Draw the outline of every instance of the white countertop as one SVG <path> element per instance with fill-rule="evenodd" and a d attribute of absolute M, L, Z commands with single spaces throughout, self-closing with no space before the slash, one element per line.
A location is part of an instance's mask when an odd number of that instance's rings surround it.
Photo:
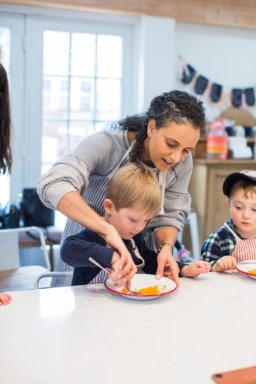
<path fill-rule="evenodd" d="M 221 274 L 213 273 L 193 279 L 182 278 L 178 289 L 168 296 L 148 301 L 133 301 L 108 292 L 102 285 L 44 289 L 32 291 L 12 292 L 13 302 L 7 306 L 0 307 L 0 384 L 132 384 L 170 383 L 175 384 L 212 384 L 211 373 L 254 365 L 256 361 L 256 350 L 255 346 L 256 334 L 256 307 L 255 303 L 256 291 L 256 281 L 236 272 L 231 274 Z"/>

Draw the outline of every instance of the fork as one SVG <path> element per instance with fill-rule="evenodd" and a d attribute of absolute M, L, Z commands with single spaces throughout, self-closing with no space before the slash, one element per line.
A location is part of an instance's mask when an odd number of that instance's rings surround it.
<path fill-rule="evenodd" d="M 111 272 L 111 270 L 107 268 L 104 267 L 93 258 L 91 257 L 90 256 L 88 260 L 91 261 L 91 262 L 102 270 L 106 272 L 108 274 L 112 273 Z"/>
<path fill-rule="evenodd" d="M 104 267 L 93 258 L 91 257 L 90 256 L 88 260 L 91 261 L 91 262 L 102 270 L 106 272 L 108 274 L 112 273 L 111 272 L 111 270 L 107 268 Z M 144 296 L 143 295 L 136 291 L 134 291 L 128 288 L 126 283 L 126 285 L 123 286 L 127 289 L 128 293 L 133 294 L 140 296 Z"/>

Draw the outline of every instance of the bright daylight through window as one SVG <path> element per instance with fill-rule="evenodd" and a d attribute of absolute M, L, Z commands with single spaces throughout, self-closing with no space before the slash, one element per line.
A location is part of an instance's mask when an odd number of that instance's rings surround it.
<path fill-rule="evenodd" d="M 43 130 L 42 153 L 42 172 L 46 171 L 52 163 L 75 148 L 82 139 L 89 134 L 103 129 L 108 123 L 119 118 L 121 113 L 122 59 L 122 40 L 120 36 L 96 34 L 49 31 L 44 31 L 43 77 Z"/>

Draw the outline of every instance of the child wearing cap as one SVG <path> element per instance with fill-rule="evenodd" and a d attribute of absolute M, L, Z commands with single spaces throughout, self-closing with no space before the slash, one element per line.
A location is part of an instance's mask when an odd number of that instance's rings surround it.
<path fill-rule="evenodd" d="M 230 214 L 231 218 L 209 235 L 202 245 L 201 255 L 201 259 L 210 262 L 212 265 L 211 271 L 221 272 L 234 269 L 237 263 L 244 260 L 249 260 L 256 259 L 256 171 L 244 170 L 244 171 L 233 173 L 226 177 L 223 184 L 223 193 L 228 197 Z"/>

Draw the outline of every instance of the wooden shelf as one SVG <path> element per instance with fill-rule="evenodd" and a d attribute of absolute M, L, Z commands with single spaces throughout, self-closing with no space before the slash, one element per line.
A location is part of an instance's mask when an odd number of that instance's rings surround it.
<path fill-rule="evenodd" d="M 211 159 L 195 158 L 194 161 L 194 165 L 198 164 L 199 165 L 220 165 L 222 166 L 223 164 L 230 165 L 248 165 L 246 164 L 254 165 L 256 168 L 256 159 L 228 159 L 224 160 L 216 159 Z"/>
<path fill-rule="evenodd" d="M 207 136 L 201 136 L 196 147 L 193 151 L 193 155 L 194 159 L 204 159 L 205 161 L 209 161 L 207 158 L 206 146 L 207 144 Z M 248 145 L 252 147 L 254 143 L 254 138 L 252 137 L 247 137 L 247 141 Z M 229 158 L 230 159 L 224 160 L 226 161 L 230 161 L 234 160 L 237 161 L 237 160 Z M 222 160 L 218 160 L 216 161 L 220 161 Z M 240 160 L 238 161 L 242 161 L 244 160 Z M 248 160 L 247 158 L 246 160 Z M 252 160 L 253 162 L 253 159 Z"/>

